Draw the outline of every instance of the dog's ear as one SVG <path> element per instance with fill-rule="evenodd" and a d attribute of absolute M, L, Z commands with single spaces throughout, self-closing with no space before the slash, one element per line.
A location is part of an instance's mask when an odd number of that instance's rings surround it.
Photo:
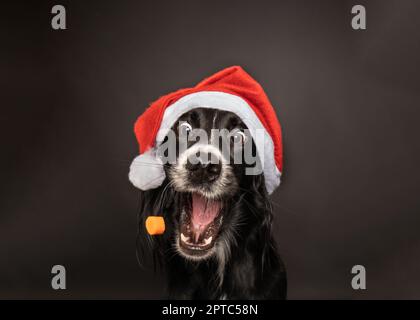
<path fill-rule="evenodd" d="M 253 192 L 257 192 L 260 196 L 265 198 L 268 197 L 268 196 L 265 185 L 265 179 L 263 174 L 258 174 L 260 175 L 250 176 L 252 177 L 251 181 L 252 181 L 251 187 L 253 191 Z"/>
<path fill-rule="evenodd" d="M 271 249 L 267 245 L 273 242 L 271 240 L 272 235 L 271 233 L 273 218 L 273 210 L 265 184 L 265 179 L 263 174 L 258 175 L 252 176 L 250 186 L 252 197 L 253 206 L 258 210 L 254 210 L 258 215 L 258 222 L 259 226 L 258 231 L 259 242 L 262 244 L 263 250 L 263 256 Z"/>
<path fill-rule="evenodd" d="M 246 184 L 247 188 L 250 192 L 246 192 L 248 200 L 257 210 L 256 212 L 258 213 L 257 217 L 260 223 L 265 224 L 269 224 L 271 220 L 271 216 L 272 212 L 271 204 L 269 200 L 269 196 L 265 186 L 264 174 L 258 175 L 251 175 L 247 176 Z"/>
<path fill-rule="evenodd" d="M 139 264 L 142 266 L 146 265 L 150 257 L 153 259 L 153 264 L 156 271 L 156 266 L 162 266 L 162 261 L 163 251 L 165 250 L 164 245 L 165 241 L 171 232 L 167 229 L 163 235 L 153 236 L 149 235 L 146 229 L 145 224 L 147 217 L 157 215 L 163 215 L 166 222 L 169 222 L 170 218 L 164 216 L 165 210 L 169 204 L 170 206 L 173 198 L 169 193 L 171 192 L 170 188 L 166 188 L 167 184 L 165 180 L 161 187 L 145 191 L 140 191 L 139 207 L 138 212 L 138 223 L 137 246 L 137 256 Z"/>

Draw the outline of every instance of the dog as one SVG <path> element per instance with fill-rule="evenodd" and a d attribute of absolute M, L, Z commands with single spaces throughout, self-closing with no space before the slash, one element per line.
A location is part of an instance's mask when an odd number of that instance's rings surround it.
<path fill-rule="evenodd" d="M 248 176 L 245 172 L 249 164 L 227 161 L 220 148 L 212 140 L 205 144 L 188 139 L 185 150 L 177 152 L 175 160 L 164 164 L 166 179 L 159 188 L 141 192 L 139 219 L 139 237 L 144 240 L 140 245 L 140 252 L 144 253 L 146 249 L 152 251 L 155 264 L 163 267 L 167 276 L 167 290 L 170 299 L 286 299 L 287 284 L 285 267 L 277 251 L 272 232 L 273 212 L 265 186 L 263 173 Z M 171 129 L 174 134 L 173 142 L 166 137 L 164 143 L 180 144 L 181 138 L 192 134 L 194 130 L 200 130 L 211 137 L 215 131 L 229 133 L 225 137 L 228 144 L 244 145 L 246 141 L 252 145 L 252 151 L 257 150 L 250 134 L 245 133 L 247 127 L 237 115 L 228 111 L 197 107 L 182 115 Z M 166 221 L 166 233 L 158 237 L 145 236 L 144 221 L 151 212 L 160 212 Z M 200 157 L 190 160 L 199 153 L 208 157 L 207 162 Z M 229 153 L 230 161 L 233 157 L 233 153 Z"/>

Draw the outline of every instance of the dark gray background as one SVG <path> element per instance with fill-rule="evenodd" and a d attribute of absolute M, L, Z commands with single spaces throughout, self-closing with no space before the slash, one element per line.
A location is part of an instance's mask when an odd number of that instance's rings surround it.
<path fill-rule="evenodd" d="M 132 129 L 135 119 L 153 100 L 168 92 L 195 84 L 204 77 L 233 64 L 241 65 L 262 84 L 277 110 L 283 128 L 285 161 L 283 183 L 272 198 L 275 205 L 275 235 L 288 271 L 290 299 L 371 298 L 420 298 L 420 202 L 418 194 L 420 173 L 419 121 L 420 9 L 419 1 L 211 1 L 107 2 L 102 1 L 32 2 L 10 5 L 2 4 L 1 35 L 1 109 L 0 298 L 157 298 L 163 295 L 161 275 L 138 267 L 135 254 L 137 191 L 127 180 L 128 166 L 138 150 Z M 67 291 L 57 292 L 50 288 L 51 266 L 62 263 L 67 269 Z M 351 6 L 364 3 L 367 10 L 367 31 L 355 31 L 350 28 Z M 50 25 L 51 7 L 59 3 L 67 7 L 67 31 L 53 31 Z M 350 270 L 355 263 L 367 267 L 367 291 L 352 291 Z"/>

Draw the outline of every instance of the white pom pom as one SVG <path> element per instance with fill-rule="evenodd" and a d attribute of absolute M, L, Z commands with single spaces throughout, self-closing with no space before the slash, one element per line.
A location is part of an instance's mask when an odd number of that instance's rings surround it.
<path fill-rule="evenodd" d="M 143 154 L 136 157 L 132 162 L 130 166 L 129 175 L 129 179 L 132 183 L 135 186 L 143 191 L 151 189 L 155 189 L 161 185 L 165 179 L 165 173 L 162 162 L 160 158 L 156 156 L 154 150 L 149 150 Z"/>

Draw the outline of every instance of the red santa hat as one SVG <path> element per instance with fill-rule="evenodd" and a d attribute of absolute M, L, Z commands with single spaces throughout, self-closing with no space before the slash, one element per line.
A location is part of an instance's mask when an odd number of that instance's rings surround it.
<path fill-rule="evenodd" d="M 220 71 L 199 83 L 194 87 L 180 90 L 163 96 L 151 104 L 149 108 L 136 120 L 134 130 L 139 146 L 139 155 L 133 161 L 130 167 L 129 178 L 133 185 L 142 190 L 147 190 L 159 187 L 165 179 L 165 173 L 163 169 L 162 161 L 157 154 L 157 148 L 163 141 L 168 132 L 181 115 L 195 108 L 213 108 L 233 112 L 243 121 L 250 131 L 251 135 L 259 130 L 264 133 L 263 143 L 256 144 L 257 152 L 261 160 L 267 190 L 270 195 L 279 186 L 283 160 L 281 128 L 274 109 L 263 89 L 254 79 L 239 66 L 233 66 Z"/>

